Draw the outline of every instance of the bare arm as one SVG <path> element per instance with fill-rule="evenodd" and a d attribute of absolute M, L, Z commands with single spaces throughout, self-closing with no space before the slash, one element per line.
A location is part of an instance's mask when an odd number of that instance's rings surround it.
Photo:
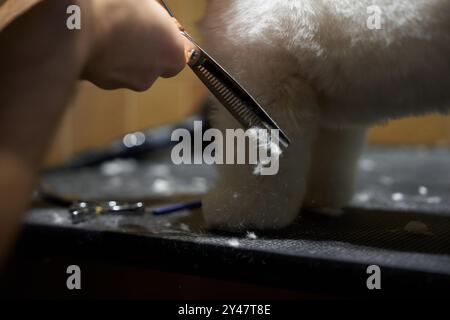
<path fill-rule="evenodd" d="M 106 89 L 123 87 L 139 90 L 147 89 L 159 76 L 172 76 L 181 71 L 185 63 L 183 41 L 176 27 L 162 8 L 153 0 L 46 0 L 16 21 L 0 34 L 0 265 L 18 230 L 50 142 L 74 90 L 76 82 L 81 76 Z M 82 31 L 69 31 L 66 27 L 66 6 L 78 3 L 82 9 Z"/>

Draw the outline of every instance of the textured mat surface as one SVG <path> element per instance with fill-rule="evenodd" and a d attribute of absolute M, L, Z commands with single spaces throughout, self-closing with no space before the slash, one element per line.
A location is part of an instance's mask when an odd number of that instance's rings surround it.
<path fill-rule="evenodd" d="M 299 287 L 365 289 L 366 267 L 375 263 L 383 268 L 387 288 L 437 288 L 450 286 L 450 151 L 442 149 L 368 149 L 361 161 L 356 193 L 353 203 L 344 216 L 337 218 L 327 217 L 307 212 L 290 228 L 276 232 L 233 234 L 216 233 L 204 230 L 199 212 L 187 212 L 165 217 L 103 217 L 78 225 L 73 225 L 66 210 L 59 208 L 40 207 L 31 211 L 27 219 L 28 231 L 23 239 L 47 241 L 47 250 L 71 250 L 73 254 L 100 255 L 110 259 L 124 259 L 152 265 L 156 263 L 162 268 L 185 272 L 246 280 L 254 282 L 267 282 L 273 285 L 295 288 Z M 123 198 L 152 199 L 156 202 L 171 202 L 174 197 L 187 194 L 195 198 L 206 191 L 214 180 L 215 172 L 211 167 L 176 167 L 169 164 L 165 154 L 145 162 L 123 161 L 106 164 L 101 167 L 72 172 L 55 172 L 44 177 L 47 183 L 61 192 L 84 198 L 118 199 Z"/>

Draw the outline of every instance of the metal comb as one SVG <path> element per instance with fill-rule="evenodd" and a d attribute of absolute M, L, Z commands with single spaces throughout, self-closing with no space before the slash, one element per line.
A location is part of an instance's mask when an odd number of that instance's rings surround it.
<path fill-rule="evenodd" d="M 290 141 L 288 137 L 255 99 L 218 63 L 194 41 L 192 37 L 180 26 L 181 33 L 192 43 L 195 48 L 189 51 L 189 59 L 188 64 L 193 71 L 209 90 L 233 116 L 246 130 L 252 128 L 261 128 L 269 130 L 278 130 L 280 143 L 286 148 L 290 145 Z M 161 2 L 171 16 L 175 17 L 165 0 L 161 0 Z"/>

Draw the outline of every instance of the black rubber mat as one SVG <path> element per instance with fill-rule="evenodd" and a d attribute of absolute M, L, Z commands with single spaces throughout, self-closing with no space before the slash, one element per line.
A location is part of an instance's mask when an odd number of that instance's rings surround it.
<path fill-rule="evenodd" d="M 27 228 L 19 246 L 25 251 L 31 251 L 34 246 L 62 254 L 69 251 L 73 254 L 84 255 L 154 266 L 166 270 L 234 279 L 296 289 L 339 291 L 354 290 L 366 291 L 367 267 L 374 264 L 382 267 L 384 288 L 395 290 L 425 289 L 434 290 L 450 287 L 450 151 L 443 149 L 368 149 L 361 161 L 355 199 L 342 217 L 334 218 L 307 212 L 291 227 L 281 231 L 229 234 L 204 230 L 199 212 L 188 212 L 162 217 L 103 217 L 78 225 L 73 225 L 66 209 L 42 206 L 31 211 L 27 219 Z M 195 198 L 206 191 L 213 182 L 215 174 L 211 167 L 195 166 L 189 169 L 169 165 L 167 155 L 141 162 L 129 161 L 105 164 L 101 167 L 68 172 L 54 172 L 45 177 L 47 184 L 62 192 L 85 198 L 144 198 L 170 202 L 182 194 Z"/>

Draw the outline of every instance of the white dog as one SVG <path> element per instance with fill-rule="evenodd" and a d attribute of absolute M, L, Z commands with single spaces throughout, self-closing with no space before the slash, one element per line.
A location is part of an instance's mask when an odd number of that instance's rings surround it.
<path fill-rule="evenodd" d="M 369 127 L 392 119 L 435 112 L 448 113 L 450 104 L 450 0 L 210 0 L 201 28 L 207 50 L 222 64 L 254 95 L 292 140 L 292 144 L 282 155 L 278 176 L 258 176 L 251 165 L 219 165 L 219 179 L 216 186 L 204 199 L 204 216 L 210 226 L 228 229 L 263 228 L 279 228 L 287 226 L 296 218 L 303 207 L 339 209 L 351 200 L 356 165 Z M 223 108 L 219 108 L 213 120 L 216 127 L 222 129 L 240 127 L 237 123 Z"/>

